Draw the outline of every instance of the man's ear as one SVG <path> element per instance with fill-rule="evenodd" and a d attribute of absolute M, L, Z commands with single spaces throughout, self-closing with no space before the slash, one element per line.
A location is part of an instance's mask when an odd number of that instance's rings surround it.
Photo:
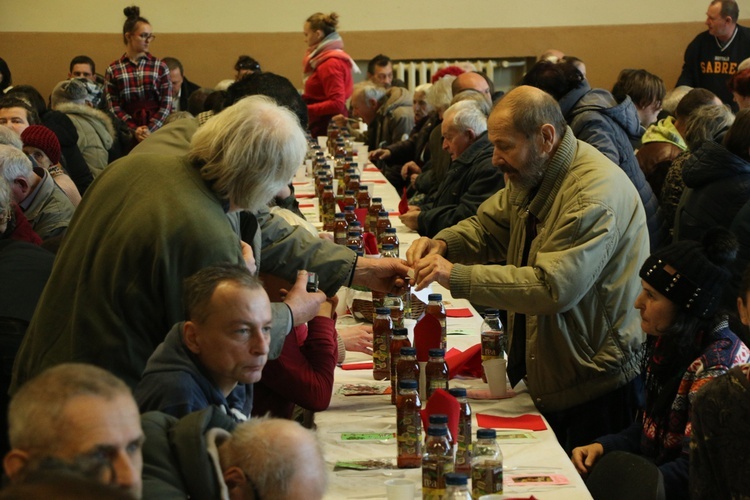
<path fill-rule="evenodd" d="M 182 335 L 183 342 L 190 351 L 194 354 L 199 354 L 201 350 L 200 345 L 198 341 L 198 328 L 197 324 L 191 321 L 186 321 L 183 326 L 183 330 Z"/>
<path fill-rule="evenodd" d="M 6 475 L 10 478 L 11 482 L 15 482 L 19 477 L 21 472 L 26 466 L 29 460 L 29 456 L 27 452 L 17 449 L 13 449 L 5 455 L 3 462 L 3 465 Z"/>
<path fill-rule="evenodd" d="M 223 471 L 223 477 L 224 481 L 227 486 L 230 498 L 243 498 L 246 487 L 247 479 L 243 470 L 235 465 Z"/>
<path fill-rule="evenodd" d="M 542 143 L 542 150 L 547 153 L 551 152 L 557 139 L 556 134 L 557 136 L 555 127 L 551 124 L 543 124 L 540 131 L 540 136 Z"/>
<path fill-rule="evenodd" d="M 475 132 L 471 129 L 467 129 L 464 133 L 468 136 L 470 143 L 476 142 L 475 141 L 477 136 L 476 136 Z"/>
<path fill-rule="evenodd" d="M 15 178 L 13 182 L 18 187 L 18 191 L 23 195 L 22 199 L 25 199 L 31 191 L 31 186 L 26 178 L 20 176 Z"/>

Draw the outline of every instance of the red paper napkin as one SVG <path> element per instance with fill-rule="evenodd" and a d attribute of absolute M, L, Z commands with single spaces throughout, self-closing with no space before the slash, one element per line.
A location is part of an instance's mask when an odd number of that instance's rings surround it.
<path fill-rule="evenodd" d="M 421 416 L 423 423 L 423 428 L 427 429 L 429 422 L 429 415 L 444 414 L 448 416 L 448 427 L 451 433 L 453 443 L 455 443 L 457 438 L 460 406 L 456 398 L 446 391 L 442 389 L 437 389 L 428 400 L 425 407 L 421 412 Z"/>
<path fill-rule="evenodd" d="M 398 207 L 400 215 L 405 213 L 409 210 L 408 205 L 407 191 L 405 187 L 400 201 Z"/>
<path fill-rule="evenodd" d="M 316 196 L 315 194 L 309 193 L 299 194 L 301 193 L 295 193 L 295 198 L 312 198 Z"/>
<path fill-rule="evenodd" d="M 472 317 L 473 315 L 469 308 L 455 308 L 451 309 L 446 309 L 446 317 L 459 318 L 463 318 Z"/>
<path fill-rule="evenodd" d="M 366 255 L 375 255 L 379 254 L 376 237 L 373 233 L 369 232 L 364 232 L 362 236 Z"/>
<path fill-rule="evenodd" d="M 363 228 L 366 226 L 368 213 L 368 209 L 366 208 L 355 208 L 355 210 L 354 210 L 357 220 L 361 223 Z"/>
<path fill-rule="evenodd" d="M 370 182 L 378 184 L 385 184 L 389 181 L 386 180 L 376 179 L 375 180 L 367 181 L 364 182 Z"/>
<path fill-rule="evenodd" d="M 429 314 L 425 314 L 416 324 L 414 332 L 414 346 L 417 350 L 417 360 L 421 362 L 427 362 L 429 358 L 429 349 L 436 348 L 440 348 L 441 338 L 441 328 L 440 323 L 437 318 Z"/>
<path fill-rule="evenodd" d="M 360 362 L 358 363 L 354 363 L 342 364 L 341 367 L 344 370 L 361 370 L 368 369 L 373 370 L 373 362 Z"/>
<path fill-rule="evenodd" d="M 368 166 L 363 169 L 363 171 L 368 172 L 378 172 L 380 171 L 377 167 L 373 166 Z"/>
<path fill-rule="evenodd" d="M 449 378 L 453 378 L 459 375 L 469 376 L 478 378 L 482 376 L 481 351 L 481 344 L 477 344 L 462 352 L 452 347 L 446 354 L 445 358 L 449 368 Z"/>
<path fill-rule="evenodd" d="M 516 417 L 506 417 L 483 414 L 477 414 L 477 423 L 480 428 L 520 429 L 536 431 L 546 430 L 547 428 L 541 416 L 537 415 L 526 414 Z"/>

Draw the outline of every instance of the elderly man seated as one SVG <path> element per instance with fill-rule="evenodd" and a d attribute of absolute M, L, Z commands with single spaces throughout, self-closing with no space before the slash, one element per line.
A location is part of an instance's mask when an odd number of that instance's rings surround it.
<path fill-rule="evenodd" d="M 386 88 L 369 81 L 364 81 L 355 85 L 351 99 L 352 112 L 354 117 L 362 119 L 367 125 L 367 135 L 362 137 L 368 145 L 370 149 L 374 149 L 398 142 L 409 137 L 410 132 L 414 124 L 414 116 L 411 93 L 406 89 L 399 87 Z M 347 119 L 340 114 L 333 118 L 340 127 L 347 126 Z"/>
<path fill-rule="evenodd" d="M 155 411 L 142 415 L 142 426 L 147 439 L 144 448 L 143 499 L 165 500 L 190 498 L 201 499 L 266 499 L 283 500 L 302 499 L 317 500 L 322 498 L 327 484 L 327 473 L 322 453 L 314 433 L 291 421 L 280 419 L 254 419 L 235 425 L 219 408 L 211 407 L 178 419 Z"/>
<path fill-rule="evenodd" d="M 410 206 L 408 211 L 400 216 L 402 222 L 408 227 L 418 231 L 420 235 L 432 237 L 441 230 L 475 214 L 477 209 L 481 203 L 504 186 L 502 171 L 492 165 L 493 147 L 487 136 L 487 118 L 478 105 L 472 101 L 461 101 L 454 104 L 445 111 L 442 124 L 443 147 L 451 156 L 451 165 L 433 200 L 420 207 Z"/>
<path fill-rule="evenodd" d="M 0 145 L 0 173 L 10 185 L 14 200 L 21 208 L 34 230 L 44 240 L 63 234 L 67 228 L 75 209 L 63 191 L 57 186 L 49 173 L 41 168 L 33 168 L 31 161 L 23 152 L 11 146 Z"/>
<path fill-rule="evenodd" d="M 117 486 L 138 499 L 141 494 L 142 446 L 144 439 L 137 406 L 128 387 L 119 379 L 101 368 L 82 364 L 61 364 L 45 371 L 27 383 L 16 393 L 11 401 L 8 414 L 11 451 L 4 457 L 3 466 L 12 483 L 23 481 L 26 473 L 40 468 L 45 461 L 56 459 L 83 469 L 97 471 L 102 482 Z"/>
<path fill-rule="evenodd" d="M 184 281 L 184 300 L 188 321 L 177 323 L 149 359 L 141 381 L 135 389 L 135 396 L 141 412 L 160 411 L 179 418 L 212 405 L 218 406 L 235 420 L 244 422 L 250 414 L 253 397 L 253 384 L 259 380 L 268 356 L 272 313 L 270 301 L 260 281 L 249 272 L 246 266 L 226 264 L 204 268 Z M 301 287 L 306 285 L 306 273 L 298 282 Z"/>

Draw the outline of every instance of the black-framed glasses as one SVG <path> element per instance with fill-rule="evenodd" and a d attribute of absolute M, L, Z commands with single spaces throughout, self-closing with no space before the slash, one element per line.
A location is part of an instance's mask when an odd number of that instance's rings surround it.
<path fill-rule="evenodd" d="M 156 35 L 149 33 L 143 33 L 137 36 L 144 41 L 151 41 L 155 39 L 156 37 Z"/>

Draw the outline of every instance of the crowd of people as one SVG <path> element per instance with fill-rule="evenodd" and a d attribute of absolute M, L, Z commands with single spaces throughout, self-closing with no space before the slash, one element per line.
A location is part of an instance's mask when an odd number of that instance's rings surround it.
<path fill-rule="evenodd" d="M 356 285 L 387 293 L 401 293 L 411 271 L 418 290 L 435 281 L 479 308 L 501 308 L 507 316 L 509 381 L 515 386 L 521 379 L 582 477 L 590 475 L 605 454 L 619 449 L 646 457 L 658 470 L 668 499 L 748 497 L 747 461 L 750 297 L 750 29 L 738 25 L 739 9 L 735 0 L 712 0 L 705 16 L 708 29 L 687 46 L 682 73 L 674 89 L 645 69 L 623 69 L 611 90 L 590 87 L 583 61 L 558 50 L 546 51 L 507 94 L 494 88 L 493 79 L 468 65 L 444 67 L 412 91 L 394 76 L 392 60 L 381 53 L 370 60 L 364 80 L 355 84 L 356 63 L 345 51 L 337 14 L 315 13 L 304 21 L 304 90 L 300 93 L 286 77 L 265 72 L 251 55 L 238 56 L 235 77 L 210 90 L 188 80 L 178 58 L 152 56 L 153 28 L 137 6 L 124 9 L 123 54 L 100 76 L 91 57 L 74 56 L 68 76 L 45 98 L 36 88 L 13 81 L 9 66 L 0 58 L 0 346 L 3 359 L 0 387 L 3 469 L 11 485 L 0 494 L 40 496 L 67 491 L 72 497 L 175 498 L 323 498 L 327 481 L 326 463 L 310 423 L 330 402 L 335 368 L 350 351 L 372 352 L 371 327 L 336 328 L 337 290 Z M 401 223 L 421 236 L 401 259 L 366 259 L 307 228 L 290 183 L 315 135 L 324 135 L 332 124 L 369 146 L 369 157 L 406 201 Z M 320 277 L 317 290 L 307 288 L 309 271 Z"/>

